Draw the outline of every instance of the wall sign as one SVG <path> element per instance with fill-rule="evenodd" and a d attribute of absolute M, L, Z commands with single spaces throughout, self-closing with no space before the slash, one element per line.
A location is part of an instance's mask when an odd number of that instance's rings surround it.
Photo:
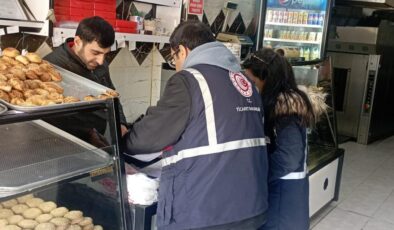
<path fill-rule="evenodd" d="M 203 12 L 204 0 L 189 0 L 188 10 L 188 14 L 199 15 L 203 15 Z"/>

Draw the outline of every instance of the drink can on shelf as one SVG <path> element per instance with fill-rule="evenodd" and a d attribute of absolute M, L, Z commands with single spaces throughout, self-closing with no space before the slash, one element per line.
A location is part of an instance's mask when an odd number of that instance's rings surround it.
<path fill-rule="evenodd" d="M 278 11 L 273 11 L 273 13 L 271 14 L 273 14 L 272 18 L 272 22 L 277 22 L 278 16 Z"/>
<path fill-rule="evenodd" d="M 278 21 L 279 23 L 283 23 L 283 11 L 279 11 L 278 17 Z"/>
<path fill-rule="evenodd" d="M 286 23 L 292 24 L 293 18 L 293 14 L 294 14 L 291 10 L 288 14 L 288 22 Z"/>
<path fill-rule="evenodd" d="M 313 23 L 313 16 L 314 18 L 313 13 L 309 13 L 308 15 L 308 19 L 307 24 L 312 25 Z"/>
<path fill-rule="evenodd" d="M 319 16 L 319 23 L 317 24 L 322 25 L 324 24 L 324 20 L 325 14 L 324 13 L 320 13 Z"/>
<path fill-rule="evenodd" d="M 313 16 L 313 25 L 318 25 L 319 19 L 319 14 L 318 13 L 314 13 Z"/>

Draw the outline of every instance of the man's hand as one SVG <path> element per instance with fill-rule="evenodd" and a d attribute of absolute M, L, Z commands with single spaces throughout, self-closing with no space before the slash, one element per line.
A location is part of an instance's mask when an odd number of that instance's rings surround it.
<path fill-rule="evenodd" d="M 128 131 L 128 130 L 126 126 L 122 125 L 120 126 L 121 128 L 121 132 L 122 138 Z"/>

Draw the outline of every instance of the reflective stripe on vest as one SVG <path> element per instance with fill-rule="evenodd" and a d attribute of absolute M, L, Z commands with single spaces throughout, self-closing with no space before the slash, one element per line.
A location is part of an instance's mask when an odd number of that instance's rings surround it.
<path fill-rule="evenodd" d="M 265 146 L 265 139 L 263 138 L 246 139 L 227 142 L 218 144 L 217 141 L 216 128 L 212 97 L 207 83 L 205 79 L 200 72 L 194 69 L 184 69 L 191 73 L 197 81 L 202 94 L 203 102 L 204 100 L 208 140 L 208 146 L 203 146 L 184 150 L 180 151 L 175 155 L 168 157 L 162 159 L 162 167 L 167 166 L 178 162 L 184 159 L 198 156 L 209 155 L 234 150 L 261 146 Z"/>
<path fill-rule="evenodd" d="M 292 180 L 301 179 L 305 178 L 308 172 L 307 167 L 306 161 L 307 159 L 307 148 L 308 150 L 307 143 L 308 143 L 307 136 L 307 131 L 306 133 L 306 137 L 305 139 L 306 145 L 304 153 L 305 154 L 304 163 L 304 170 L 301 172 L 294 172 L 290 173 L 285 176 L 280 178 L 281 179 L 288 180 Z"/>

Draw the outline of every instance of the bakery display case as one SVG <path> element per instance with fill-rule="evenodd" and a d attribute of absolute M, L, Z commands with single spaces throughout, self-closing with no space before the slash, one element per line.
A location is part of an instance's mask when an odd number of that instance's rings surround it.
<path fill-rule="evenodd" d="M 1 229 L 100 229 L 117 230 L 127 229 L 129 219 L 127 213 L 128 208 L 124 202 L 127 198 L 124 176 L 124 167 L 120 159 L 118 146 L 119 126 L 119 119 L 117 109 L 119 102 L 118 98 L 107 98 L 93 101 L 85 101 L 71 105 L 63 106 L 31 107 L 25 111 L 16 110 L 9 107 L 7 111 L 3 105 L 0 117 L 0 152 L 1 156 L 0 167 L 0 223 Z"/>

